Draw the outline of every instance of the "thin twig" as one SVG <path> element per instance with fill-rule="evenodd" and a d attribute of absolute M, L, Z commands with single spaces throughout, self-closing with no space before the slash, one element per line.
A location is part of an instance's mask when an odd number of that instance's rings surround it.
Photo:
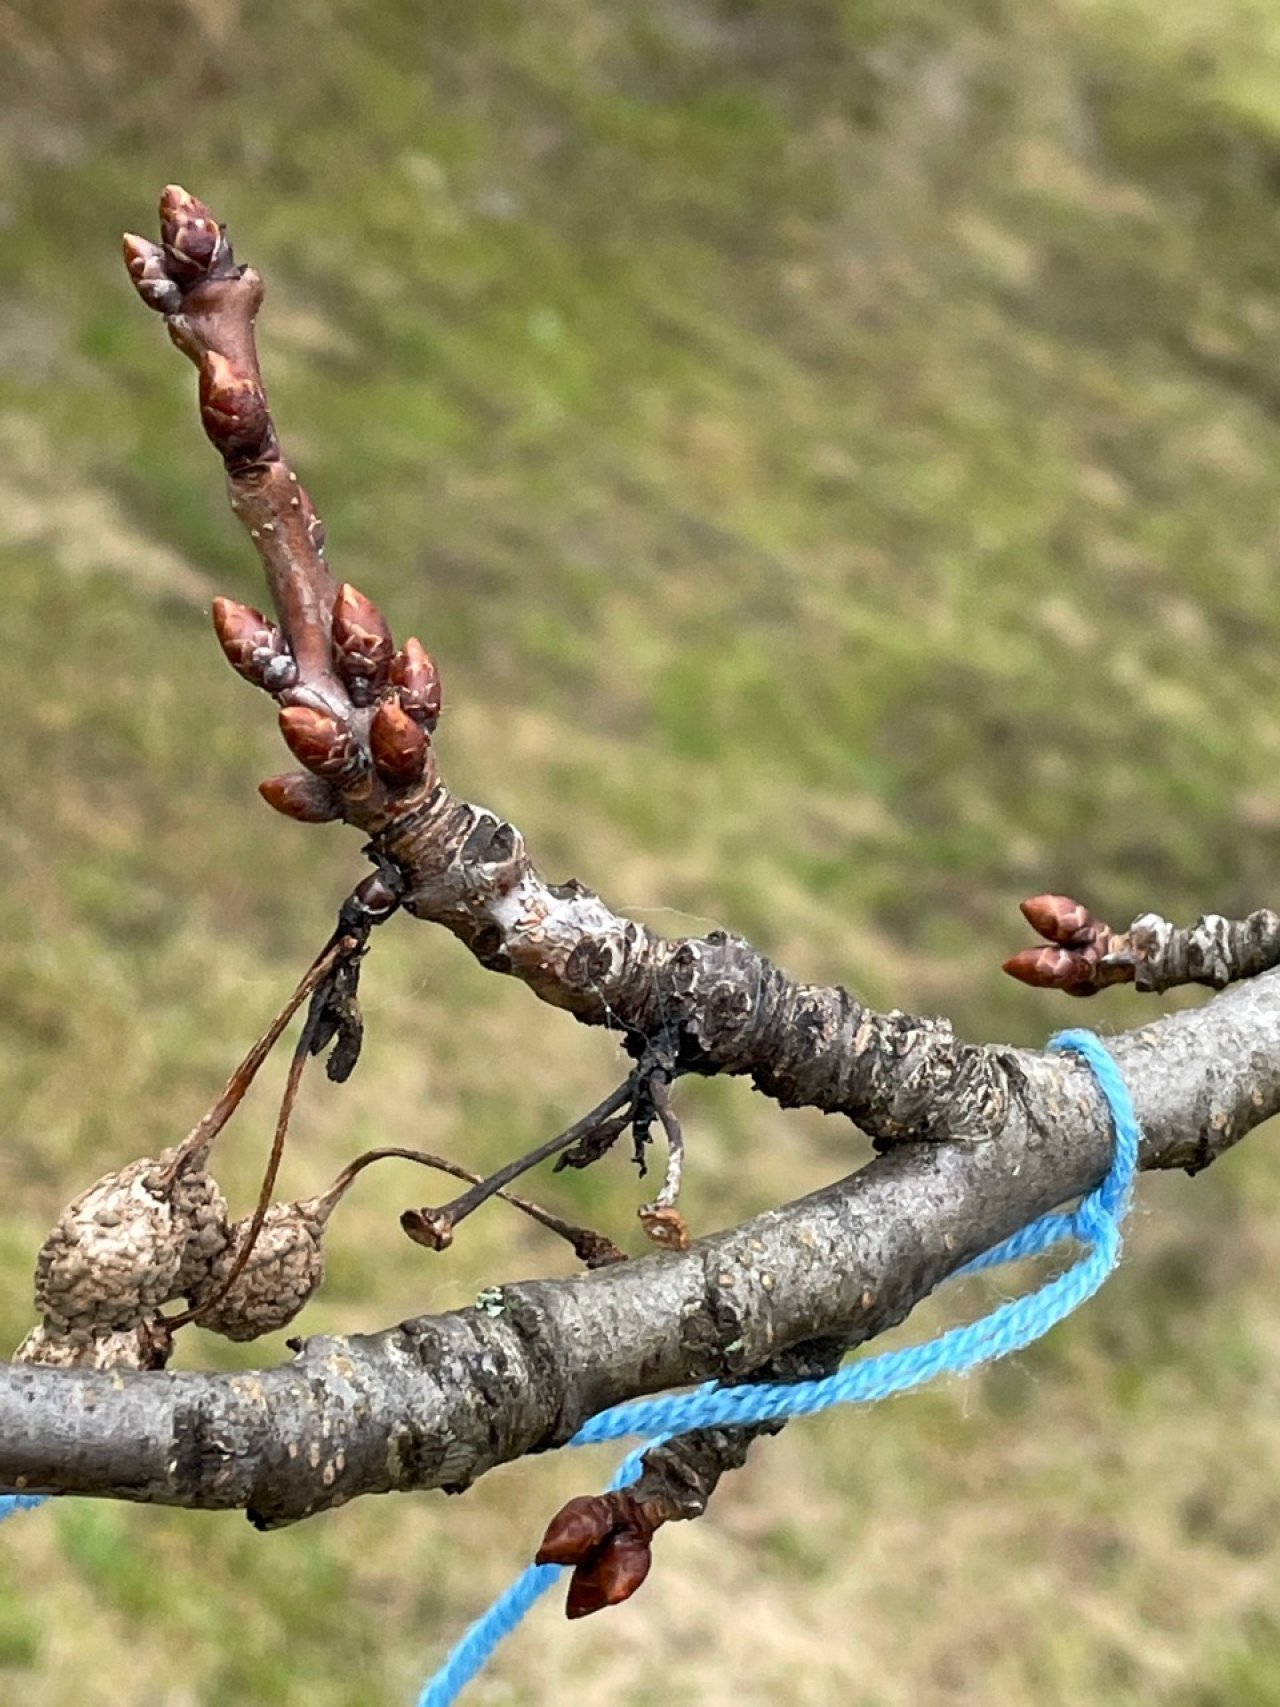
<path fill-rule="evenodd" d="M 315 1034 L 325 1012 L 322 978 L 317 984 L 310 1013 L 292 1055 L 277 1117 L 272 1146 L 252 1217 L 227 1274 L 215 1289 L 185 1312 L 167 1321 L 170 1331 L 197 1320 L 225 1297 L 247 1266 L 263 1226 L 273 1195 L 283 1155 L 290 1120 L 305 1067 L 312 1054 Z M 335 968 L 361 945 L 355 937 L 342 936 L 331 947 L 328 968 Z"/>
<path fill-rule="evenodd" d="M 634 1101 L 612 1118 L 602 1122 L 592 1131 L 586 1134 L 571 1147 L 558 1157 L 552 1171 L 557 1173 L 567 1168 L 578 1170 L 587 1168 L 603 1157 L 609 1151 L 632 1122 L 634 1111 Z"/>
<path fill-rule="evenodd" d="M 664 1130 L 668 1146 L 668 1160 L 664 1183 L 655 1201 L 654 1208 L 672 1208 L 677 1201 L 681 1186 L 685 1149 L 681 1127 L 671 1105 L 669 1084 L 656 1073 L 650 1081 L 650 1094 Z"/>
<path fill-rule="evenodd" d="M 164 1183 L 168 1184 L 194 1161 L 202 1160 L 243 1099 L 262 1065 L 300 1006 L 320 986 L 343 952 L 341 942 L 331 941 L 313 962 L 283 1008 L 233 1072 L 219 1097 L 178 1148 Z"/>
<path fill-rule="evenodd" d="M 652 1204 L 642 1205 L 637 1212 L 646 1235 L 654 1242 L 667 1248 L 683 1250 L 688 1247 L 690 1235 L 686 1221 L 676 1205 L 681 1186 L 685 1151 L 682 1129 L 671 1105 L 669 1081 L 662 1073 L 654 1073 L 648 1081 L 648 1095 L 663 1127 L 667 1143 L 667 1163 L 663 1185 Z"/>
<path fill-rule="evenodd" d="M 567 1221 L 529 1200 L 500 1189 L 495 1195 L 568 1242 L 587 1267 L 598 1267 L 626 1259 L 625 1254 L 607 1237 L 591 1228 Z M 477 1185 L 484 1183 L 482 1176 L 447 1158 L 435 1154 L 408 1148 L 391 1146 L 371 1150 L 347 1165 L 319 1200 L 320 1211 L 327 1215 L 361 1171 L 375 1161 L 393 1158 L 406 1159 Z"/>
<path fill-rule="evenodd" d="M 416 1210 L 406 1210 L 401 1217 L 402 1228 L 413 1241 L 435 1250 L 445 1250 L 451 1243 L 457 1225 L 509 1182 L 590 1133 L 625 1103 L 629 1105 L 633 1095 L 632 1078 L 628 1077 L 610 1096 L 572 1126 L 527 1154 L 512 1161 L 451 1202 L 439 1207 L 425 1206 Z"/>

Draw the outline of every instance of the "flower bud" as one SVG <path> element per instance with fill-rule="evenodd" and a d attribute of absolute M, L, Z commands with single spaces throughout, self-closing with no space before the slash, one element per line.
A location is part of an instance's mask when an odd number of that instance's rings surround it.
<path fill-rule="evenodd" d="M 164 252 L 160 247 L 135 234 L 125 233 L 122 244 L 126 265 L 137 292 L 147 306 L 166 315 L 178 312 L 182 302 L 182 289 L 168 275 Z"/>
<path fill-rule="evenodd" d="M 420 641 L 410 637 L 391 662 L 390 678 L 399 690 L 400 701 L 406 711 L 428 731 L 434 730 L 440 714 L 442 699 L 440 679 L 433 659 L 427 654 Z"/>
<path fill-rule="evenodd" d="M 278 714 L 281 733 L 295 756 L 309 771 L 330 781 L 357 774 L 361 768 L 360 749 L 350 731 L 330 715 L 306 706 L 287 706 Z"/>
<path fill-rule="evenodd" d="M 417 721 L 396 701 L 385 701 L 378 706 L 371 721 L 369 735 L 371 752 L 378 774 L 392 787 L 407 787 L 421 780 L 426 770 L 429 738 Z"/>
<path fill-rule="evenodd" d="M 1093 984 L 1096 970 L 1096 956 L 1056 946 L 1021 950 L 1003 962 L 1003 969 L 1007 974 L 1032 987 L 1061 989 L 1081 993 L 1092 993 L 1092 989 L 1082 988 Z"/>
<path fill-rule="evenodd" d="M 177 185 L 168 185 L 161 194 L 159 207 L 162 240 L 170 273 L 181 284 L 188 287 L 207 276 L 225 255 L 226 247 L 221 228 L 206 205 Z"/>
<path fill-rule="evenodd" d="M 209 350 L 200 363 L 199 390 L 201 418 L 207 435 L 225 459 L 243 463 L 261 455 L 270 442 L 271 424 L 264 394 L 255 378 L 238 372 L 231 362 L 216 351 Z"/>
<path fill-rule="evenodd" d="M 341 805 L 330 786 L 319 777 L 303 772 L 293 772 L 267 778 L 258 785 L 259 794 L 276 811 L 299 822 L 318 823 L 335 821 L 342 816 Z"/>
<path fill-rule="evenodd" d="M 379 690 L 386 685 L 395 648 L 390 628 L 376 605 L 348 582 L 339 587 L 334 603 L 332 629 L 335 667 L 349 689 L 353 702 L 358 705 L 371 705 Z"/>
<path fill-rule="evenodd" d="M 277 693 L 294 684 L 299 673 L 280 629 L 262 613 L 237 601 L 220 597 L 213 601 L 211 614 L 219 642 L 231 666 L 246 680 L 268 692 Z"/>
<path fill-rule="evenodd" d="M 1035 930 L 1050 941 L 1065 945 L 1084 945 L 1093 940 L 1098 928 L 1098 922 L 1084 905 L 1064 895 L 1042 894 L 1020 902 L 1020 910 Z"/>
<path fill-rule="evenodd" d="M 572 1497 L 560 1510 L 549 1523 L 535 1558 L 537 1564 L 575 1565 L 585 1560 L 601 1546 L 614 1531 L 616 1520 L 614 1502 L 606 1495 Z"/>
<path fill-rule="evenodd" d="M 568 1619 L 577 1619 L 607 1607 L 623 1603 L 633 1595 L 648 1575 L 651 1564 L 650 1538 L 646 1535 L 624 1530 L 613 1537 L 597 1556 L 578 1566 L 574 1571 L 567 1594 L 565 1611 Z"/>

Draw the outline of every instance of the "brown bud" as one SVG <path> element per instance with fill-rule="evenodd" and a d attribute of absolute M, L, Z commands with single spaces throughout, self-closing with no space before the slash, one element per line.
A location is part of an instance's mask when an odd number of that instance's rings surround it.
<path fill-rule="evenodd" d="M 596 1556 L 575 1568 L 567 1594 L 565 1611 L 568 1619 L 581 1618 L 609 1606 L 621 1604 L 631 1597 L 645 1580 L 651 1565 L 650 1537 L 631 1531 L 622 1531 L 613 1537 Z"/>
<path fill-rule="evenodd" d="M 395 648 L 390 628 L 376 605 L 349 583 L 343 583 L 338 589 L 333 608 L 332 635 L 336 668 L 350 690 L 353 701 L 358 705 L 372 704 L 379 690 L 386 685 Z"/>
<path fill-rule="evenodd" d="M 332 780 L 355 774 L 362 767 L 360 750 L 350 731 L 330 715 L 306 706 L 286 706 L 279 713 L 279 724 L 282 735 L 297 759 L 309 770 L 319 776 Z"/>
<path fill-rule="evenodd" d="M 259 794 L 276 811 L 299 822 L 316 823 L 336 821 L 343 815 L 341 805 L 330 786 L 319 777 L 303 772 L 293 772 L 267 778 L 258 785 Z"/>
<path fill-rule="evenodd" d="M 225 459 L 243 463 L 262 454 L 270 443 L 271 425 L 264 394 L 255 378 L 240 372 L 220 353 L 210 350 L 200 363 L 199 388 L 201 418 L 207 435 Z"/>
<path fill-rule="evenodd" d="M 381 777 L 392 787 L 404 787 L 420 781 L 425 773 L 429 738 L 422 727 L 395 701 L 385 701 L 378 706 L 370 723 L 369 740 L 374 763 Z"/>
<path fill-rule="evenodd" d="M 268 692 L 276 693 L 297 683 L 298 671 L 281 630 L 258 610 L 233 600 L 219 597 L 213 601 L 211 614 L 219 642 L 231 666 L 245 679 Z"/>
<path fill-rule="evenodd" d="M 1083 946 L 1092 941 L 1100 927 L 1099 923 L 1084 905 L 1066 896 L 1043 893 L 1020 903 L 1020 909 L 1027 920 L 1038 933 L 1050 941 L 1069 946 Z"/>
<path fill-rule="evenodd" d="M 182 284 L 188 287 L 209 274 L 228 254 L 221 228 L 206 205 L 177 185 L 169 185 L 162 191 L 159 207 L 162 240 L 171 274 Z"/>
<path fill-rule="evenodd" d="M 617 1519 L 614 1502 L 609 1495 L 578 1496 L 569 1500 L 552 1519 L 547 1528 L 535 1558 L 536 1564 L 576 1565 L 591 1556 L 613 1533 Z"/>
<path fill-rule="evenodd" d="M 164 252 L 160 247 L 135 234 L 125 233 L 122 242 L 123 252 L 129 274 L 140 297 L 153 310 L 168 315 L 179 311 L 182 301 L 182 289 L 169 277 Z"/>
<path fill-rule="evenodd" d="M 401 703 L 411 716 L 429 731 L 434 729 L 439 718 L 442 701 L 441 685 L 436 665 L 418 639 L 410 637 L 391 662 L 390 679 L 397 686 Z"/>
<path fill-rule="evenodd" d="M 1072 951 L 1064 947 L 1046 947 L 1021 950 L 1003 962 L 1003 969 L 1007 974 L 1028 985 L 1040 988 L 1056 988 L 1086 994 L 1093 994 L 1097 957 L 1085 951 Z"/>

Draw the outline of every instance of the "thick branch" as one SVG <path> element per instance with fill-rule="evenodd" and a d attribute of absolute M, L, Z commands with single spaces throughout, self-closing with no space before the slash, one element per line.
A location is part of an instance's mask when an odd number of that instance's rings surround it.
<path fill-rule="evenodd" d="M 1011 1093 L 998 1143 L 900 1147 L 847 1180 L 678 1252 L 667 1252 L 574 1278 L 508 1286 L 477 1308 L 417 1319 L 378 1335 L 307 1340 L 292 1364 L 253 1374 L 124 1374 L 9 1366 L 0 1375 L 0 1483 L 12 1488 L 94 1494 L 196 1507 L 249 1507 L 264 1524 L 284 1524 L 365 1493 L 431 1488 L 462 1489 L 496 1464 L 561 1443 L 588 1417 L 621 1400 L 713 1376 L 739 1380 L 791 1345 L 831 1335 L 856 1345 L 897 1322 L 948 1273 L 1047 1209 L 1093 1186 L 1105 1171 L 1112 1141 L 1105 1108 L 1086 1068 L 1067 1057 L 989 1049 Z M 1167 1018 L 1112 1042 L 1144 1126 L 1143 1166 L 1201 1168 L 1280 1108 L 1280 974 L 1273 972 L 1216 998 L 1200 1010 Z"/>
<path fill-rule="evenodd" d="M 749 1075 L 756 1087 L 786 1106 L 812 1106 L 846 1115 L 885 1140 L 991 1137 L 1002 1128 L 1010 1107 L 1010 1086 L 998 1053 L 960 1042 L 946 1020 L 867 1010 L 844 987 L 798 985 L 743 939 L 718 931 L 703 938 L 670 940 L 619 914 L 578 882 L 549 885 L 534 867 L 518 830 L 486 810 L 459 800 L 441 783 L 429 801 L 375 838 L 375 849 L 399 874 L 405 911 L 448 928 L 490 969 L 519 977 L 543 1000 L 568 1010 L 585 1023 L 623 1029 L 634 1055 L 655 1039 L 666 1038 L 679 1070 Z"/>

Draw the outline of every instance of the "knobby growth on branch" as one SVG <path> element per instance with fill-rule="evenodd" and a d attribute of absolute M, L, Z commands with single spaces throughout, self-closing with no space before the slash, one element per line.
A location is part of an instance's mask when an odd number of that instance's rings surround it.
<path fill-rule="evenodd" d="M 796 983 L 743 939 L 720 931 L 673 941 L 619 914 L 579 882 L 547 883 L 511 823 L 449 791 L 433 744 L 443 701 L 437 666 L 416 638 L 397 643 L 373 601 L 329 571 L 320 519 L 280 448 L 254 345 L 263 282 L 235 260 L 225 229 L 200 201 L 172 185 L 160 199 L 160 243 L 128 235 L 123 253 L 136 290 L 198 370 L 200 419 L 225 466 L 231 503 L 262 558 L 275 617 L 223 598 L 213 604 L 216 637 L 237 673 L 276 700 L 280 730 L 299 768 L 259 787 L 273 808 L 303 823 L 342 821 L 362 830 L 373 865 L 292 997 L 185 1141 L 106 1175 L 68 1205 L 37 1258 L 35 1327 L 0 1375 L 0 1482 L 11 1488 L 245 1510 L 261 1526 L 289 1523 L 371 1492 L 468 1486 L 496 1464 L 564 1442 L 589 1417 L 620 1400 L 711 1377 L 732 1381 L 809 1379 L 902 1318 L 945 1276 L 1040 1213 L 1096 1184 L 1110 1153 L 1107 1115 L 1086 1072 L 1067 1057 L 962 1042 L 945 1019 L 871 1011 L 846 988 Z M 485 1180 L 443 1157 L 389 1146 L 354 1159 L 324 1194 L 297 1203 L 273 1200 L 292 1107 L 307 1060 L 328 1049 L 330 1077 L 347 1077 L 360 1051 L 359 969 L 374 929 L 398 911 L 448 929 L 479 961 L 586 1024 L 619 1028 L 630 1064 L 621 1084 L 566 1130 Z M 1085 997 L 1121 981 L 1155 993 L 1185 984 L 1242 987 L 1114 1041 L 1144 1127 L 1143 1166 L 1201 1169 L 1280 1106 L 1280 915 L 1267 911 L 1180 928 L 1149 912 L 1118 932 L 1069 897 L 1042 894 L 1022 906 L 1043 944 L 1014 954 L 1004 969 L 1029 984 Z M 176 1332 L 190 1322 L 243 1341 L 289 1324 L 323 1280 L 323 1238 L 334 1210 L 365 1166 L 396 1156 L 469 1182 L 452 1200 L 405 1210 L 400 1225 L 418 1245 L 443 1252 L 473 1209 L 497 1195 L 569 1243 L 589 1273 L 488 1290 L 472 1309 L 426 1317 L 358 1338 L 297 1340 L 292 1362 L 246 1377 L 164 1371 Z M 693 1240 L 677 1204 L 687 1158 L 674 1095 L 689 1073 L 740 1075 L 782 1107 L 814 1106 L 871 1135 L 879 1158 L 824 1190 L 712 1236 Z M 574 1566 L 566 1610 L 574 1618 L 629 1597 L 649 1571 L 651 1538 L 663 1523 L 696 1516 L 767 1425 L 693 1432 L 649 1453 L 640 1483 L 620 1493 L 571 1501 L 549 1524 L 538 1557 Z M 665 1157 L 661 1187 L 637 1213 L 656 1250 L 630 1262 L 605 1233 L 573 1224 L 507 1189 L 522 1174 L 554 1156 L 556 1169 L 593 1166 L 627 1133 L 641 1174 L 657 1132 Z M 210 1167 L 214 1143 L 302 1004 L 307 1004 L 256 1209 L 234 1224 Z"/>

